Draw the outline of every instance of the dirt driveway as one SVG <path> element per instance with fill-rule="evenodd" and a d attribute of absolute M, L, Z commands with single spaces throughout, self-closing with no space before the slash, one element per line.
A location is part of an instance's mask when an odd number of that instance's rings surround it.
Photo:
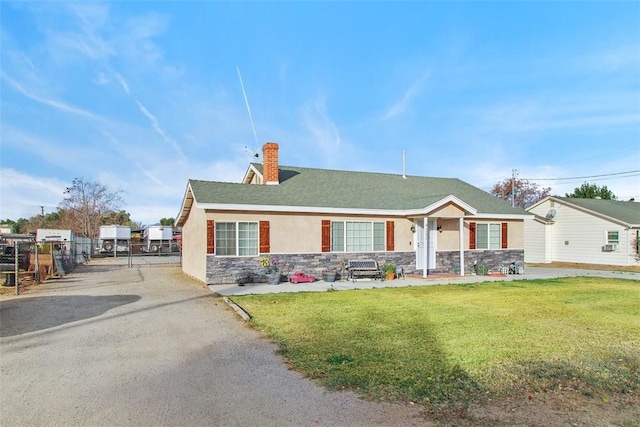
<path fill-rule="evenodd" d="M 418 407 L 364 402 L 352 393 L 331 393 L 291 371 L 275 353 L 276 347 L 238 320 L 237 315 L 206 287 L 183 276 L 178 265 L 128 267 L 114 264 L 114 259 L 95 260 L 62 279 L 35 286 L 20 296 L 4 295 L 0 297 L 0 425 L 5 426 L 277 426 L 430 425 L 421 418 Z"/>

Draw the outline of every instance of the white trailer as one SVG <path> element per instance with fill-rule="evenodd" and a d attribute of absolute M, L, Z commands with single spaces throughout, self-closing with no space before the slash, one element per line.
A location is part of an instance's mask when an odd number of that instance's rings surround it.
<path fill-rule="evenodd" d="M 146 252 L 151 252 L 155 253 L 162 252 L 171 252 L 173 240 L 173 229 L 171 226 L 154 225 L 146 227 L 143 232 L 143 243 L 142 250 Z"/>
<path fill-rule="evenodd" d="M 131 229 L 129 226 L 113 225 L 100 226 L 100 233 L 99 237 L 100 241 L 100 252 L 107 253 L 114 252 L 128 252 L 131 238 Z"/>
<path fill-rule="evenodd" d="M 71 244 L 75 239 L 75 235 L 71 230 L 55 229 L 37 229 L 36 234 L 36 241 L 41 243 L 44 242 L 50 242 L 63 243 Z"/>

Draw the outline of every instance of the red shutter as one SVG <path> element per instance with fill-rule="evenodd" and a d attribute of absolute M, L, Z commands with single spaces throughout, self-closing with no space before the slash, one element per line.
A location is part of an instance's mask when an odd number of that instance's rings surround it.
<path fill-rule="evenodd" d="M 214 221 L 212 220 L 207 220 L 207 254 L 214 254 L 215 252 L 215 242 Z"/>
<path fill-rule="evenodd" d="M 269 221 L 259 221 L 259 253 L 270 253 L 270 225 Z"/>
<path fill-rule="evenodd" d="M 470 222 L 469 225 L 469 249 L 476 249 L 476 223 L 474 222 Z"/>
<path fill-rule="evenodd" d="M 505 222 L 506 223 L 502 223 L 501 232 L 501 246 L 504 250 L 508 247 L 508 236 L 507 232 L 508 228 L 508 224 Z"/>
<path fill-rule="evenodd" d="M 321 252 L 331 252 L 331 220 L 322 220 L 321 239 L 322 240 L 321 245 Z"/>
<path fill-rule="evenodd" d="M 387 221 L 386 224 L 386 250 L 389 251 L 394 251 L 394 221 Z"/>

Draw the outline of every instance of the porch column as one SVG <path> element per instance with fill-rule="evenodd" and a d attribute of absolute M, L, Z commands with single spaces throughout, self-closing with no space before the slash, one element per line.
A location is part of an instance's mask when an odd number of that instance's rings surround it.
<path fill-rule="evenodd" d="M 426 278 L 428 273 L 428 239 L 427 241 L 428 235 L 428 217 L 425 217 L 423 221 L 423 274 L 423 278 Z"/>
<path fill-rule="evenodd" d="M 463 276 L 465 275 L 464 264 L 464 221 L 463 217 L 459 217 L 459 247 L 460 269 L 460 275 Z"/>

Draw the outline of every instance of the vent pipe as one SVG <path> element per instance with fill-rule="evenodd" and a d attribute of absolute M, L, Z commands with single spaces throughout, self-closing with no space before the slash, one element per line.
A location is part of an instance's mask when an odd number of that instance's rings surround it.
<path fill-rule="evenodd" d="M 404 149 L 402 152 L 402 158 L 403 162 L 402 169 L 402 175 L 403 179 L 407 179 L 406 172 L 406 152 Z"/>

